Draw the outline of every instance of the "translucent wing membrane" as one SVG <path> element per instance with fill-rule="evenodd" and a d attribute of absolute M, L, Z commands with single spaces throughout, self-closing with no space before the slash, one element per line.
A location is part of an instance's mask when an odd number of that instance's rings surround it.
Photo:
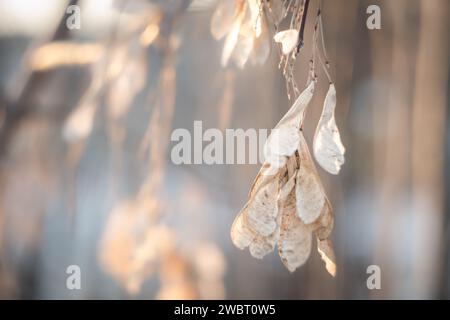
<path fill-rule="evenodd" d="M 336 269 L 335 256 L 333 246 L 331 241 L 327 239 L 328 240 L 318 240 L 318 251 L 320 254 L 322 259 L 325 263 L 326 270 L 334 277 L 336 274 Z"/>
<path fill-rule="evenodd" d="M 308 228 L 299 218 L 296 213 L 296 207 L 295 192 L 291 192 L 284 202 L 282 207 L 279 209 L 282 216 L 281 225 L 280 238 L 278 242 L 278 252 L 283 263 L 289 271 L 293 272 L 297 268 L 304 264 L 308 259 L 311 251 L 312 239 L 312 233 Z"/>
<path fill-rule="evenodd" d="M 311 81 L 307 88 L 300 94 L 290 109 L 273 130 L 265 144 L 264 149 L 265 160 L 273 166 L 278 168 L 284 166 L 287 157 L 292 156 L 297 149 L 300 141 L 300 129 L 303 123 L 304 113 L 312 98 L 314 91 L 314 81 Z"/>
<path fill-rule="evenodd" d="M 253 64 L 263 65 L 268 58 L 270 51 L 270 46 L 269 35 L 266 16 L 262 13 L 262 2 L 259 0 L 241 0 L 237 1 L 227 0 L 220 0 L 218 3 L 211 20 L 211 33 L 214 38 L 218 40 L 225 38 L 221 61 L 222 66 L 227 66 L 230 60 L 234 61 L 239 68 L 243 68 L 250 59 Z"/>
<path fill-rule="evenodd" d="M 296 203 L 298 215 L 306 225 L 315 222 L 319 217 L 322 212 L 323 208 L 326 204 L 326 198 L 323 187 L 312 160 L 310 154 L 306 141 L 301 133 L 300 135 L 301 139 L 300 140 L 299 152 L 300 160 L 300 167 L 297 173 L 296 186 Z"/>
<path fill-rule="evenodd" d="M 336 124 L 334 115 L 336 104 L 336 92 L 334 84 L 330 84 L 328 92 L 326 96 L 321 117 L 318 124 L 315 135 L 313 145 L 314 155 L 317 161 L 323 169 L 332 174 L 338 174 L 345 161 L 344 155 L 345 149 L 341 141 L 340 135 Z"/>

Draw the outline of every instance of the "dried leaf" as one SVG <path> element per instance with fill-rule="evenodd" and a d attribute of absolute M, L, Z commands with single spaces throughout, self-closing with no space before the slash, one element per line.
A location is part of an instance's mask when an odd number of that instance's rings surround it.
<path fill-rule="evenodd" d="M 278 43 L 281 43 L 282 47 L 282 52 L 284 55 L 288 55 L 296 46 L 298 42 L 299 33 L 298 30 L 294 29 L 290 29 L 282 31 L 281 31 L 274 35 L 274 41 Z"/>
<path fill-rule="evenodd" d="M 336 273 L 336 269 L 335 256 L 332 243 L 331 240 L 327 239 L 325 240 L 318 240 L 318 251 L 321 256 L 322 260 L 326 263 L 325 264 L 326 269 L 331 276 L 335 277 Z"/>
<path fill-rule="evenodd" d="M 332 174 L 338 174 L 345 160 L 344 155 L 345 149 L 341 141 L 339 132 L 335 122 L 335 118 L 334 116 L 336 104 L 336 92 L 334 84 L 330 84 L 328 92 L 326 96 L 322 113 L 319 123 L 316 130 L 313 146 L 314 154 L 315 158 L 322 168 Z"/>

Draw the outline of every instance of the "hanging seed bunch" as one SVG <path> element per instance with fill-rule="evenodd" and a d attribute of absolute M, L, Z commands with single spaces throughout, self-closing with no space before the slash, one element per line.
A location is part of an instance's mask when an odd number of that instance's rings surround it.
<path fill-rule="evenodd" d="M 316 160 L 323 169 L 332 174 L 338 174 L 344 162 L 345 149 L 335 122 L 334 113 L 336 105 L 336 91 L 328 71 L 329 65 L 325 50 L 320 6 L 316 16 L 313 37 L 313 47 L 308 80 L 306 87 L 300 94 L 294 78 L 294 63 L 304 43 L 304 32 L 309 0 L 277 0 L 263 1 L 238 0 L 220 2 L 213 16 L 211 28 L 214 36 L 226 36 L 222 59 L 226 63 L 230 57 L 234 57 L 236 51 L 241 58 L 242 44 L 239 40 L 242 34 L 248 34 L 242 28 L 246 25 L 254 26 L 251 33 L 253 44 L 258 43 L 257 22 L 271 21 L 275 29 L 274 41 L 278 44 L 280 57 L 280 66 L 285 76 L 289 98 L 293 92 L 295 100 L 290 109 L 272 131 L 264 147 L 265 161 L 251 188 L 248 201 L 235 219 L 231 229 L 231 237 L 234 244 L 241 249 L 248 248 L 252 256 L 261 259 L 277 247 L 280 258 L 288 270 L 292 272 L 302 265 L 308 260 L 315 237 L 318 251 L 325 263 L 326 270 L 335 277 L 336 267 L 333 246 L 329 238 L 333 227 L 334 220 L 332 207 L 327 197 L 302 131 L 306 111 L 314 94 L 318 78 L 315 71 L 317 61 L 321 64 L 329 83 L 329 89 L 326 95 L 321 116 L 314 136 L 313 153 Z M 289 29 L 278 31 L 279 24 L 287 17 L 291 19 Z M 254 46 L 246 51 L 249 57 L 258 48 Z M 259 15 L 247 14 L 246 10 L 253 12 L 258 8 Z M 320 36 L 321 46 L 317 43 Z"/>
<path fill-rule="evenodd" d="M 211 32 L 214 38 L 218 40 L 225 39 L 221 60 L 222 66 L 226 66 L 232 59 L 239 68 L 243 68 L 249 60 L 254 65 L 261 65 L 265 63 L 270 53 L 270 42 L 267 18 L 264 12 L 264 3 L 260 0 L 219 0 L 217 7 L 212 17 L 211 24 Z"/>
<path fill-rule="evenodd" d="M 220 40 L 225 38 L 221 61 L 223 68 L 232 60 L 241 70 L 249 60 L 252 65 L 261 65 L 265 63 L 270 53 L 271 43 L 269 26 L 273 26 L 276 33 L 273 39 L 278 45 L 280 60 L 279 66 L 286 80 L 288 96 L 290 100 L 293 92 L 296 97 L 300 93 L 294 78 L 294 62 L 304 43 L 303 38 L 307 13 L 310 0 L 219 0 L 211 20 L 211 33 L 215 39 Z M 288 17 L 290 18 L 289 29 L 278 32 L 280 24 Z M 195 0 L 195 4 L 201 0 Z"/>

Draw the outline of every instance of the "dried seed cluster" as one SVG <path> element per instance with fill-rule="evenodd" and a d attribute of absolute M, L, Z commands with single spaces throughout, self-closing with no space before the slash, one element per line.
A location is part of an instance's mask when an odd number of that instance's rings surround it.
<path fill-rule="evenodd" d="M 322 35 L 322 53 L 317 44 L 318 30 L 322 31 L 320 8 L 317 14 L 313 38 L 313 53 L 307 88 L 300 94 L 293 76 L 294 61 L 303 44 L 303 35 L 309 0 L 273 0 L 269 1 L 257 0 L 248 0 L 220 1 L 212 19 L 211 30 L 217 40 L 226 35 L 226 39 L 221 64 L 226 64 L 231 56 L 240 68 L 259 49 L 255 45 L 260 37 L 269 37 L 262 30 L 267 30 L 263 25 L 268 20 L 274 22 L 276 32 L 281 21 L 291 12 L 291 21 L 290 28 L 276 33 L 273 40 L 280 45 L 280 66 L 286 79 L 289 97 L 291 92 L 297 97 L 291 108 L 273 130 L 264 147 L 265 162 L 257 176 L 250 191 L 249 200 L 236 218 L 231 229 L 231 237 L 234 244 L 241 249 L 248 248 L 253 257 L 262 258 L 277 247 L 282 262 L 291 272 L 306 262 L 311 252 L 313 237 L 317 239 L 317 247 L 329 273 L 334 276 L 336 269 L 333 247 L 329 237 L 333 228 L 333 212 L 302 132 L 302 128 L 306 110 L 313 96 L 317 79 L 315 68 L 316 57 L 321 62 L 330 84 L 325 100 L 322 113 L 314 136 L 313 149 L 314 157 L 322 168 L 332 174 L 338 174 L 344 162 L 345 149 L 341 141 L 334 117 L 336 102 L 336 90 L 327 70 L 328 66 Z"/>

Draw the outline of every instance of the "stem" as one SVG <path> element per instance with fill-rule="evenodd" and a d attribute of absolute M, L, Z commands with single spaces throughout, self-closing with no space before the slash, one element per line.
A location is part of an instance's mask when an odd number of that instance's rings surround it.
<path fill-rule="evenodd" d="M 304 34 L 306 22 L 307 14 L 310 0 L 305 0 L 303 15 L 302 16 L 300 29 L 299 36 L 299 43 L 297 49 L 298 52 L 303 46 L 304 42 Z"/>

